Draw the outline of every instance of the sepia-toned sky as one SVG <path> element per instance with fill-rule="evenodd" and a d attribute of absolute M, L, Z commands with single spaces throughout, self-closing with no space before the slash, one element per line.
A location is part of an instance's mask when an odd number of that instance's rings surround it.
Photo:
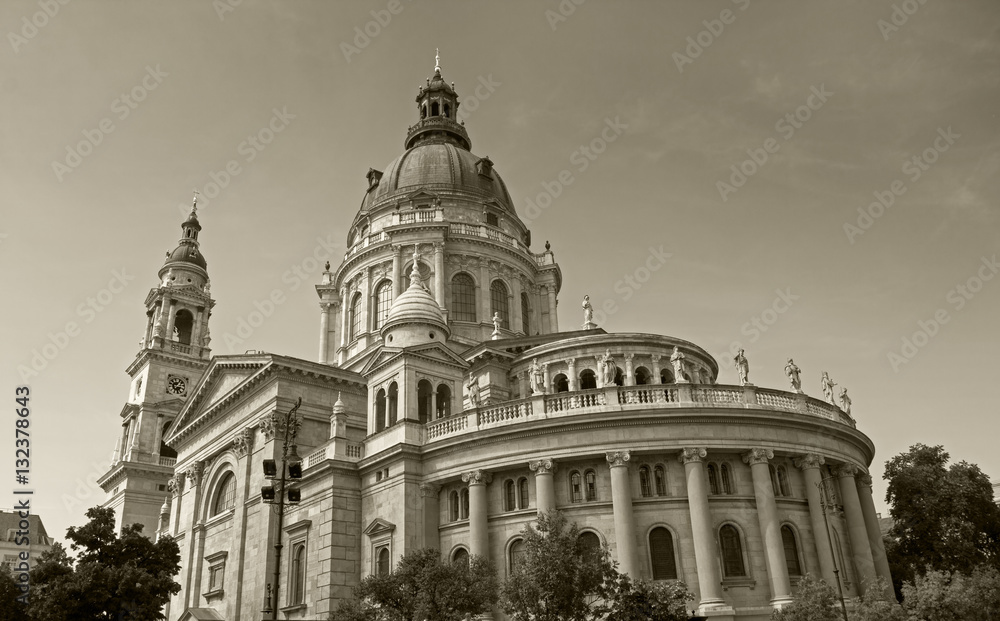
<path fill-rule="evenodd" d="M 581 324 L 580 299 L 589 293 L 599 325 L 611 332 L 652 332 L 689 339 L 718 357 L 722 383 L 736 383 L 731 350 L 746 348 L 752 383 L 787 388 L 783 367 L 790 356 L 802 369 L 805 392 L 819 396 L 822 371 L 850 390 L 858 425 L 878 447 L 872 468 L 878 509 L 885 511 L 883 462 L 914 443 L 943 444 L 955 459 L 977 463 L 994 479 L 1000 479 L 997 402 L 1000 223 L 1000 6 L 990 0 L 797 2 L 750 0 L 598 2 L 377 0 L 372 2 L 220 0 L 38 2 L 5 0 L 0 7 L 0 259 L 3 426 L 0 507 L 14 506 L 14 387 L 27 382 L 31 389 L 31 484 L 34 508 L 57 538 L 104 497 L 94 482 L 107 468 L 128 391 L 127 367 L 146 326 L 143 302 L 166 252 L 175 246 L 194 188 L 203 194 L 201 241 L 217 303 L 212 319 L 213 350 L 219 355 L 257 349 L 315 360 L 318 340 L 317 253 L 343 256 L 347 228 L 363 197 L 369 166 L 380 170 L 401 152 L 407 126 L 416 121 L 415 91 L 432 73 L 438 47 L 445 80 L 455 82 L 475 154 L 491 157 L 532 232 L 535 253 L 549 240 L 564 273 L 559 319 L 564 330 Z M 285 299 L 257 328 L 237 329 L 276 289 Z"/>

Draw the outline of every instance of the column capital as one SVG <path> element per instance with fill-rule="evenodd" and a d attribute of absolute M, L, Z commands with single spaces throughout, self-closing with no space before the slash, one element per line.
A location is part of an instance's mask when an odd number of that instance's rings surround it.
<path fill-rule="evenodd" d="M 183 490 L 185 478 L 183 474 L 176 474 L 169 479 L 168 478 L 167 488 L 171 496 L 175 497 L 180 495 Z"/>
<path fill-rule="evenodd" d="M 763 463 L 766 464 L 774 457 L 773 451 L 765 448 L 754 448 L 742 454 L 742 458 L 743 462 L 752 466 Z"/>
<path fill-rule="evenodd" d="M 624 353 L 623 356 L 625 360 L 629 361 L 633 360 L 634 356 L 634 353 Z"/>
<path fill-rule="evenodd" d="M 420 488 L 421 496 L 425 498 L 430 498 L 437 497 L 440 491 L 441 487 L 438 485 L 430 483 L 421 483 L 419 487 Z"/>
<path fill-rule="evenodd" d="M 551 474 L 555 471 L 556 467 L 555 461 L 550 458 L 544 458 L 542 459 L 529 461 L 528 465 L 530 470 L 535 473 L 536 476 L 546 474 Z"/>
<path fill-rule="evenodd" d="M 200 486 L 204 470 L 204 462 L 198 461 L 193 464 L 190 468 L 185 471 L 188 481 L 197 487 Z"/>
<path fill-rule="evenodd" d="M 564 362 L 570 367 L 575 367 L 576 362 L 576 358 L 572 357 L 564 359 Z"/>
<path fill-rule="evenodd" d="M 324 301 L 319 303 L 319 306 L 323 312 L 328 312 L 332 308 L 336 308 L 337 304 L 333 302 Z"/>
<path fill-rule="evenodd" d="M 492 480 L 492 474 L 483 470 L 474 470 L 463 473 L 461 476 L 462 481 L 466 483 L 470 486 L 475 485 L 488 485 Z"/>
<path fill-rule="evenodd" d="M 851 477 L 855 477 L 859 471 L 858 467 L 851 464 L 844 464 L 834 468 L 834 474 L 838 477 L 842 478 Z"/>
<path fill-rule="evenodd" d="M 253 429 L 249 428 L 243 428 L 237 435 L 233 443 L 235 451 L 239 457 L 243 457 L 249 454 L 252 449 L 255 435 L 256 435 Z"/>
<path fill-rule="evenodd" d="M 655 364 L 655 362 L 659 362 L 662 358 L 662 356 L 658 354 L 653 354 L 651 355 L 651 359 Z"/>
<path fill-rule="evenodd" d="M 795 467 L 802 470 L 811 469 L 816 469 L 825 464 L 825 458 L 819 455 L 813 453 L 809 453 L 793 459 L 793 463 Z"/>
<path fill-rule="evenodd" d="M 625 450 L 623 451 L 618 451 L 606 452 L 606 459 L 611 468 L 626 466 L 631 456 L 631 450 Z"/>
<path fill-rule="evenodd" d="M 435 250 L 442 250 L 445 246 L 445 242 L 441 241 L 436 241 L 432 243 Z"/>
<path fill-rule="evenodd" d="M 863 473 L 856 477 L 857 482 L 864 486 L 870 488 L 872 487 L 873 479 L 869 473 Z"/>
<path fill-rule="evenodd" d="M 700 462 L 707 456 L 707 451 L 705 448 L 695 447 L 686 447 L 681 450 L 678 457 L 679 461 L 684 464 Z"/>

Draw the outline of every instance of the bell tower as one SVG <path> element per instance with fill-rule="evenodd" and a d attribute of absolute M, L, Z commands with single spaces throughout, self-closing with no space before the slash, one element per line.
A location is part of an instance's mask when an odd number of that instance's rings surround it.
<path fill-rule="evenodd" d="M 108 495 L 105 505 L 115 508 L 119 526 L 142 522 L 146 536 L 153 536 L 157 529 L 160 509 L 168 495 L 167 485 L 174 473 L 177 452 L 163 442 L 174 419 L 211 359 L 209 321 L 214 301 L 211 297 L 207 263 L 200 250 L 199 235 L 202 229 L 198 218 L 196 196 L 189 216 L 181 225 L 182 235 L 175 250 L 166 253 L 165 261 L 158 271 L 158 284 L 147 294 L 145 328 L 135 360 L 125 369 L 131 378 L 129 394 L 120 416 L 122 424 L 109 471 L 98 481 Z"/>

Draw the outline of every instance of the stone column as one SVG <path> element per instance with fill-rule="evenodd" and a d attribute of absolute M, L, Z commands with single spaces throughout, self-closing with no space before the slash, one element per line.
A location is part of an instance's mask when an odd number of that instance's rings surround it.
<path fill-rule="evenodd" d="M 630 457 L 630 451 L 606 452 L 606 459 L 610 465 L 615 536 L 620 571 L 636 579 L 640 578 L 638 556 L 636 544 L 635 525 L 631 494 L 631 485 L 628 464 Z"/>
<path fill-rule="evenodd" d="M 197 310 L 191 335 L 191 340 L 189 344 L 199 349 L 192 349 L 192 353 L 198 353 L 201 345 L 202 331 L 202 323 L 204 319 L 205 311 L 205 307 L 198 307 Z"/>
<path fill-rule="evenodd" d="M 435 420 L 437 417 L 437 393 L 432 384 L 432 388 L 430 394 L 429 407 L 428 418 L 428 422 Z M 418 405 L 418 412 L 419 410 L 419 403 Z"/>
<path fill-rule="evenodd" d="M 146 348 L 151 348 L 152 344 L 152 338 L 155 316 L 155 312 L 151 310 L 147 312 L 147 325 L 144 338 L 143 347 Z"/>
<path fill-rule="evenodd" d="M 423 547 L 436 549 L 440 549 L 439 530 L 439 500 L 440 486 L 423 482 L 420 486 L 421 496 L 423 500 Z"/>
<path fill-rule="evenodd" d="M 543 372 L 543 394 L 549 394 L 553 392 L 551 385 L 550 374 L 549 375 L 548 363 L 544 363 L 541 365 Z"/>
<path fill-rule="evenodd" d="M 549 458 L 530 461 L 528 465 L 530 470 L 535 473 L 536 501 L 538 515 L 555 510 L 556 506 L 554 486 L 554 481 L 555 461 Z"/>
<path fill-rule="evenodd" d="M 510 304 L 511 314 L 511 319 L 509 323 L 511 332 L 516 333 L 522 331 L 523 318 L 521 310 L 521 282 L 517 275 L 511 277 L 511 300 Z"/>
<path fill-rule="evenodd" d="M 568 366 L 568 377 L 569 391 L 574 392 L 578 390 L 578 379 L 576 369 L 576 358 L 569 358 L 565 360 Z"/>
<path fill-rule="evenodd" d="M 434 289 L 435 299 L 441 309 L 446 309 L 445 296 L 445 275 L 444 246 L 444 242 L 434 242 L 434 268 L 435 274 Z"/>
<path fill-rule="evenodd" d="M 153 456 L 155 463 L 159 464 L 160 446 L 162 441 L 163 415 L 157 412 L 156 419 L 156 427 L 154 431 L 153 451 Z"/>
<path fill-rule="evenodd" d="M 765 548 L 765 557 L 771 589 L 771 606 L 780 607 L 792 601 L 791 590 L 786 561 L 769 467 L 769 460 L 773 458 L 773 450 L 761 448 L 755 448 L 743 454 L 743 461 L 750 465 L 754 487 L 758 520 Z"/>
<path fill-rule="evenodd" d="M 462 481 L 468 484 L 469 492 L 469 518 L 470 550 L 471 554 L 480 556 L 489 559 L 489 551 L 488 524 L 487 519 L 488 513 L 486 487 L 492 480 L 492 474 L 482 470 L 473 470 L 462 475 Z"/>
<path fill-rule="evenodd" d="M 548 296 L 550 333 L 554 333 L 558 332 L 557 303 L 555 285 L 547 285 Z"/>
<path fill-rule="evenodd" d="M 708 500 L 708 490 L 707 477 L 702 460 L 707 456 L 707 450 L 703 448 L 683 448 L 678 459 L 684 464 L 691 521 L 700 596 L 699 608 L 715 608 L 725 606 L 721 590 L 721 575 Z"/>
<path fill-rule="evenodd" d="M 173 333 L 175 325 L 176 311 L 176 300 L 170 298 L 169 303 L 166 328 L 164 336 L 164 341 L 173 341 Z"/>
<path fill-rule="evenodd" d="M 836 587 L 836 575 L 834 571 L 834 559 L 830 544 L 821 495 L 822 476 L 820 468 L 825 462 L 824 457 L 814 454 L 807 454 L 794 460 L 794 465 L 802 471 L 805 482 L 812 531 L 820 568 L 820 575 L 827 584 Z"/>
<path fill-rule="evenodd" d="M 361 319 L 359 323 L 359 328 L 360 332 L 367 332 L 371 330 L 371 326 L 373 323 L 372 318 L 371 273 L 371 268 L 367 267 L 363 269 L 359 290 L 362 296 L 361 305 Z M 367 339 L 363 345 L 367 345 Z"/>
<path fill-rule="evenodd" d="M 167 487 L 168 493 L 172 496 L 170 522 L 167 532 L 172 535 L 176 535 L 179 531 L 181 515 L 181 501 L 180 499 L 183 489 L 185 478 L 184 474 L 178 473 L 173 476 L 168 480 Z"/>
<path fill-rule="evenodd" d="M 402 274 L 401 253 L 402 247 L 399 245 L 391 245 L 392 257 L 392 292 L 394 301 L 402 292 L 403 279 Z"/>
<path fill-rule="evenodd" d="M 321 314 L 321 318 L 319 348 L 318 362 L 321 364 L 327 364 L 327 355 L 329 340 L 329 319 L 331 304 L 327 302 L 320 302 Z"/>
<path fill-rule="evenodd" d="M 624 373 L 625 375 L 623 385 L 627 386 L 631 386 L 635 385 L 633 361 L 634 355 L 633 353 L 626 353 L 623 355 L 625 362 L 625 368 Z"/>
<path fill-rule="evenodd" d="M 528 398 L 529 396 L 530 389 L 528 372 L 521 372 L 517 374 L 519 390 L 520 392 L 521 398 Z"/>
<path fill-rule="evenodd" d="M 878 519 L 872 495 L 872 477 L 866 473 L 857 477 L 859 498 L 868 536 L 869 543 L 877 574 L 885 580 L 891 590 L 892 578 L 879 526 Z"/>
<path fill-rule="evenodd" d="M 481 323 L 490 323 L 492 316 L 491 310 L 490 289 L 491 279 L 487 260 L 479 259 L 479 300 L 480 304 L 478 321 Z"/>
<path fill-rule="evenodd" d="M 349 314 L 352 303 L 351 293 L 346 286 L 341 291 L 341 299 L 343 303 L 341 313 L 341 331 L 340 348 L 343 349 L 349 344 L 348 340 L 349 336 Z M 338 362 L 343 362 L 342 357 Z"/>
<path fill-rule="evenodd" d="M 839 484 L 855 567 L 859 575 L 858 593 L 863 595 L 866 583 L 876 577 L 873 555 L 870 545 L 866 526 L 855 479 L 858 468 L 848 463 L 837 468 L 835 473 L 839 480 Z"/>
<path fill-rule="evenodd" d="M 655 354 L 651 356 L 652 364 L 652 370 L 653 378 L 651 383 L 656 384 L 661 384 L 661 369 L 660 365 L 661 355 Z"/>

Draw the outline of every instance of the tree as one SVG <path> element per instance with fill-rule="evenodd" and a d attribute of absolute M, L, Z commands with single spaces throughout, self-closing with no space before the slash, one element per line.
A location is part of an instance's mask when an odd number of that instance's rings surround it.
<path fill-rule="evenodd" d="M 834 590 L 826 582 L 814 578 L 807 573 L 800 582 L 794 600 L 779 610 L 775 610 L 771 617 L 772 621 L 842 621 L 841 611 Z"/>
<path fill-rule="evenodd" d="M 897 591 L 904 580 L 912 582 L 918 569 L 926 567 L 937 570 L 970 572 L 977 566 L 984 563 L 1000 568 L 1000 508 L 994 502 L 991 481 L 977 466 L 963 461 L 948 466 L 949 454 L 941 447 L 916 444 L 905 453 L 895 456 L 886 463 L 884 478 L 889 482 L 886 497 L 894 523 L 887 539 L 887 554 Z"/>
<path fill-rule="evenodd" d="M 1000 573 L 995 568 L 983 566 L 975 569 L 968 575 L 940 570 L 929 570 L 923 575 L 917 575 L 913 582 L 906 582 L 902 588 L 904 598 L 903 607 L 909 619 L 924 621 L 990 621 L 1000 616 Z"/>
<path fill-rule="evenodd" d="M 142 525 L 136 524 L 122 528 L 120 536 L 115 531 L 114 509 L 96 507 L 87 511 L 88 523 L 80 528 L 70 527 L 66 536 L 77 555 L 76 561 L 71 560 L 60 545 L 40 557 L 40 562 L 31 572 L 32 589 L 28 608 L 31 618 L 41 621 L 74 621 L 84 619 L 98 621 L 144 621 L 148 619 L 163 619 L 162 609 L 172 595 L 180 591 L 180 586 L 173 579 L 180 567 L 180 555 L 178 545 L 170 537 L 154 542 L 142 535 Z"/>
<path fill-rule="evenodd" d="M 27 621 L 28 618 L 25 605 L 17 598 L 23 594 L 17 581 L 8 568 L 0 568 L 0 621 Z"/>
<path fill-rule="evenodd" d="M 695 598 L 682 581 L 666 582 L 651 582 L 640 580 L 633 581 L 626 575 L 620 574 L 613 589 L 610 614 L 607 618 L 616 621 L 688 621 L 687 602 Z"/>
<path fill-rule="evenodd" d="M 495 569 L 489 561 L 478 556 L 472 556 L 467 564 L 461 561 L 442 562 L 440 551 L 433 549 L 420 549 L 404 555 L 395 570 L 387 575 L 366 577 L 354 591 L 354 598 L 343 603 L 329 617 L 336 621 L 422 621 L 429 618 L 438 621 L 460 621 L 468 615 L 475 616 L 489 611 L 498 599 L 498 586 Z"/>
<path fill-rule="evenodd" d="M 864 596 L 854 599 L 855 608 L 851 617 L 851 621 L 906 621 L 906 616 L 898 603 L 894 600 L 887 600 L 885 596 L 889 586 L 884 578 L 879 577 L 874 580 L 867 582 L 864 589 Z"/>
<path fill-rule="evenodd" d="M 579 530 L 576 524 L 569 524 L 561 513 L 555 511 L 539 515 L 537 528 L 527 525 L 523 531 L 524 542 L 522 556 L 502 585 L 500 606 L 515 621 L 585 621 L 602 618 L 608 611 L 608 603 L 614 590 L 617 573 L 606 548 L 587 549 L 579 539 Z"/>

